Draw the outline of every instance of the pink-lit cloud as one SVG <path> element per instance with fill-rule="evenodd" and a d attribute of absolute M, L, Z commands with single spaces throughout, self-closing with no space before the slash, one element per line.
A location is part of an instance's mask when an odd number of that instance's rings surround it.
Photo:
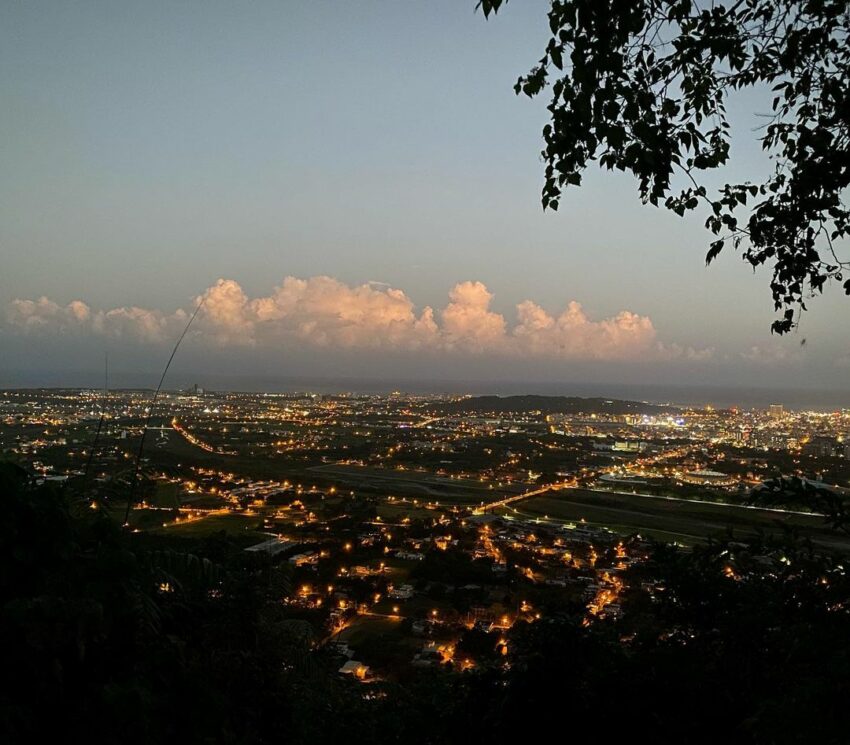
<path fill-rule="evenodd" d="M 62 306 L 42 296 L 37 300 L 12 300 L 6 308 L 6 321 L 9 328 L 22 332 L 68 334 L 89 332 L 114 338 L 124 338 L 151 343 L 167 341 L 188 319 L 183 309 L 169 314 L 137 307 L 120 307 L 108 310 L 93 310 L 84 301 L 76 300 Z"/>
<path fill-rule="evenodd" d="M 447 348 L 478 353 L 483 352 L 503 352 L 507 341 L 506 322 L 503 316 L 489 309 L 493 296 L 482 282 L 465 281 L 456 285 L 449 293 L 450 302 L 442 312 L 441 340 Z"/>
<path fill-rule="evenodd" d="M 245 345 L 270 349 L 295 344 L 328 349 L 376 350 L 454 355 L 580 360 L 706 360 L 714 352 L 662 343 L 650 318 L 625 310 L 609 318 L 592 320 L 578 302 L 569 302 L 565 310 L 554 315 L 529 299 L 518 304 L 515 323 L 491 308 L 493 295 L 481 281 L 461 281 L 450 290 L 446 306 L 436 311 L 428 306 L 418 309 L 404 291 L 376 282 L 352 286 L 326 275 L 302 279 L 287 276 L 269 295 L 251 298 L 234 279 L 220 279 L 194 301 L 203 304 L 192 332 L 195 337 L 220 346 Z M 79 299 L 63 306 L 43 297 L 37 300 L 13 300 L 6 308 L 6 329 L 21 333 L 88 333 L 160 343 L 177 337 L 188 319 L 188 309 L 169 313 L 135 307 L 96 311 Z"/>

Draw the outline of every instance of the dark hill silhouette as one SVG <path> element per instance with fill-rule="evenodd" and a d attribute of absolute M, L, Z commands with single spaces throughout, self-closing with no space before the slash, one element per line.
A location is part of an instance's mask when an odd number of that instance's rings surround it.
<path fill-rule="evenodd" d="M 628 400 L 608 399 L 596 397 L 590 398 L 558 396 L 526 395 L 504 396 L 487 395 L 467 398 L 445 404 L 442 409 L 445 414 L 479 413 L 505 414 L 538 411 L 545 414 L 561 413 L 570 414 L 655 414 L 676 411 L 675 407 L 658 405 Z"/>

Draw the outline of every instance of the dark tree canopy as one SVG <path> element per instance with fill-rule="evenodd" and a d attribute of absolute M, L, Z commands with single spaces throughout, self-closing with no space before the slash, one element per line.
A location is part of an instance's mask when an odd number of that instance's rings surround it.
<path fill-rule="evenodd" d="M 850 582 L 846 552 L 822 553 L 791 535 L 719 537 L 685 552 L 671 545 L 649 545 L 647 558 L 623 570 L 622 616 L 588 622 L 585 604 L 571 592 L 527 584 L 502 587 L 507 605 L 530 591 L 543 617 L 533 623 L 519 621 L 497 634 L 458 629 L 457 659 L 475 660 L 476 668 L 460 673 L 443 666 L 423 669 L 409 665 L 414 647 L 385 628 L 352 644 L 371 664 L 387 666 L 392 674 L 365 687 L 338 674 L 340 663 L 323 618 L 281 601 L 292 594 L 293 574 L 285 557 L 258 556 L 224 533 L 204 537 L 123 530 L 119 511 L 95 510 L 72 488 L 60 488 L 0 459 L 0 652 L 5 674 L 0 677 L 0 743 L 76 742 L 133 745 L 326 745 L 467 745 L 471 742 L 506 745 L 541 739 L 566 728 L 575 741 L 631 741 L 637 732 L 649 732 L 658 744 L 846 745 L 850 722 L 847 692 L 850 663 Z M 752 497 L 757 504 L 808 505 L 822 511 L 830 524 L 847 532 L 847 500 L 803 479 L 775 480 Z M 480 598 L 491 595 L 489 563 L 434 547 L 414 571 L 422 579 L 435 577 L 434 588 L 474 581 Z"/>
<path fill-rule="evenodd" d="M 581 184 L 582 172 L 591 161 L 635 175 L 643 201 L 664 206 L 680 215 L 703 206 L 708 210 L 706 226 L 715 236 L 705 259 L 709 264 L 727 244 L 736 247 L 754 268 L 764 264 L 772 269 L 771 291 L 778 316 L 771 328 L 781 334 L 794 328 L 808 298 L 821 292 L 827 280 L 837 280 L 850 295 L 849 262 L 839 260 L 839 250 L 850 233 L 850 213 L 846 201 L 850 166 L 850 1 L 840 0 L 550 0 L 549 21 L 552 36 L 539 63 L 514 86 L 530 98 L 550 89 L 550 120 L 544 128 L 545 182 L 542 193 L 543 207 L 557 210 L 564 187 Z M 771 110 L 757 136 L 773 163 L 773 171 L 765 181 L 728 184 L 710 195 L 700 173 L 720 167 L 729 161 L 730 131 L 725 105 L 731 93 L 748 87 L 773 91 Z M 478 5 L 488 17 L 499 10 L 508 0 L 481 0 Z"/>

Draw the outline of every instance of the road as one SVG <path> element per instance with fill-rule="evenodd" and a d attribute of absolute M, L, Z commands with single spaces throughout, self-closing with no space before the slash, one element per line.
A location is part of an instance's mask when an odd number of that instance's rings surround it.
<path fill-rule="evenodd" d="M 481 515 L 496 508 L 504 507 L 545 493 L 551 491 L 555 491 L 572 487 L 572 482 L 562 482 L 554 484 L 550 484 L 521 494 L 508 497 L 498 501 L 489 502 L 485 505 L 474 510 L 472 514 Z"/>
<path fill-rule="evenodd" d="M 762 507 L 754 505 L 728 503 L 697 499 L 637 493 L 612 490 L 603 490 L 584 488 L 584 491 L 602 494 L 614 494 L 645 499 L 649 499 L 708 505 L 723 508 L 753 510 L 757 511 L 811 517 L 825 517 L 820 513 L 800 511 L 769 507 Z"/>

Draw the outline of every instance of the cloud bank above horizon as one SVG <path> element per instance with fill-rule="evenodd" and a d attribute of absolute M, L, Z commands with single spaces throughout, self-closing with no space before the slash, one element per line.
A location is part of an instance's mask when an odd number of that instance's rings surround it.
<path fill-rule="evenodd" d="M 612 317 L 593 320 L 577 301 L 570 301 L 561 313 L 553 315 L 531 299 L 517 303 L 515 323 L 491 309 L 493 294 L 480 281 L 460 281 L 449 291 L 447 304 L 438 311 L 428 305 L 418 310 L 406 292 L 375 281 L 353 286 L 326 275 L 304 279 L 288 276 L 268 295 L 251 298 L 234 279 L 220 279 L 196 298 L 194 307 L 172 311 L 134 307 L 96 309 L 80 298 L 62 306 L 47 297 L 11 300 L 5 307 L 5 330 L 13 334 L 40 336 L 79 334 L 158 345 L 177 340 L 197 304 L 202 305 L 190 333 L 202 342 L 219 347 L 249 347 L 272 350 L 294 344 L 329 350 L 357 350 L 410 353 L 423 355 L 593 361 L 708 360 L 715 351 L 662 342 L 650 318 L 624 309 Z"/>

